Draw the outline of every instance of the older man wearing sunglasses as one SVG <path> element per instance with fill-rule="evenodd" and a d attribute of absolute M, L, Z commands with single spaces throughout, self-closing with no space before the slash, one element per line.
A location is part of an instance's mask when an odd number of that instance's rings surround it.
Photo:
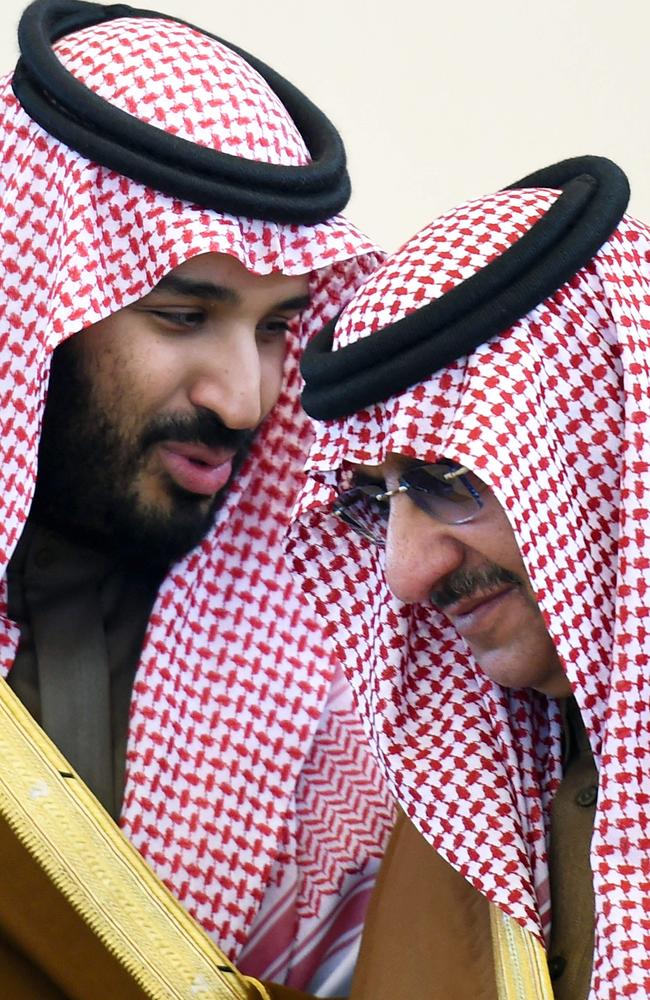
<path fill-rule="evenodd" d="M 290 543 L 293 563 L 327 624 L 353 687 L 373 750 L 405 814 L 383 864 L 366 943 L 354 986 L 379 1000 L 423 996 L 595 1000 L 647 997 L 650 986 L 647 804 L 650 794 L 647 568 L 650 564 L 650 384 L 650 230 L 624 214 L 629 189 L 619 170 L 608 161 L 586 157 L 549 167 L 498 193 L 457 207 L 418 233 L 377 271 L 342 314 L 312 341 L 303 362 L 305 408 L 320 422 Z M 389 931 L 387 947 L 367 947 Z"/>

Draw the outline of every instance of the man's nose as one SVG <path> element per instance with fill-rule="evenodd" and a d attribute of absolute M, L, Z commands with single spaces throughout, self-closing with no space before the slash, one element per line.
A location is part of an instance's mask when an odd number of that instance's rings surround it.
<path fill-rule="evenodd" d="M 455 532 L 455 526 L 442 523 L 416 507 L 406 494 L 392 498 L 385 553 L 385 568 L 388 585 L 393 595 L 408 603 L 420 603 L 428 601 L 433 590 L 438 589 L 447 575 L 460 568 L 465 558 L 465 547 Z"/>
<path fill-rule="evenodd" d="M 223 330 L 218 340 L 208 340 L 203 346 L 202 354 L 195 362 L 188 392 L 190 401 L 194 406 L 210 410 L 229 428 L 242 430 L 255 428 L 262 418 L 262 367 L 257 342 L 251 331 L 235 329 L 225 337 Z"/>

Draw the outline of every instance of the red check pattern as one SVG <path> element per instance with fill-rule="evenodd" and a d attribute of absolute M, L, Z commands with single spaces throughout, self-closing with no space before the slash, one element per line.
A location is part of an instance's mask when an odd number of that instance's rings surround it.
<path fill-rule="evenodd" d="M 591 1000 L 650 996 L 650 732 L 648 567 L 650 558 L 650 229 L 628 217 L 585 269 L 513 327 L 409 391 L 346 419 L 320 425 L 310 458 L 311 478 L 301 496 L 290 545 L 293 561 L 339 649 L 374 751 L 399 800 L 427 840 L 483 894 L 541 938 L 549 923 L 546 846 L 550 802 L 560 776 L 558 705 L 530 691 L 508 691 L 484 678 L 452 625 L 431 606 L 403 605 L 389 594 L 379 554 L 327 513 L 341 466 L 347 462 L 378 464 L 392 451 L 431 461 L 445 456 L 473 468 L 492 488 L 508 514 L 543 614 L 580 706 L 600 770 L 601 783 L 591 853 L 596 899 L 596 941 Z M 553 202 L 557 193 L 545 190 L 504 191 L 454 209 L 422 230 L 372 275 L 339 320 L 335 347 L 369 334 L 456 286 L 512 244 Z"/>
<path fill-rule="evenodd" d="M 168 271 L 194 255 L 210 252 L 230 253 L 253 273 L 310 273 L 313 302 L 292 333 L 283 395 L 263 428 L 210 536 L 168 574 L 153 610 L 136 679 L 131 718 L 123 828 L 145 858 L 231 957 L 236 959 L 280 865 L 297 865 L 301 881 L 288 917 L 295 942 L 309 934 L 311 951 L 296 985 L 305 985 L 319 965 L 318 929 L 382 846 L 391 819 L 385 789 L 362 745 L 363 737 L 355 719 L 325 712 L 335 668 L 322 633 L 285 564 L 281 542 L 311 434 L 299 404 L 299 345 L 333 315 L 377 264 L 376 249 L 340 216 L 318 226 L 281 225 L 220 214 L 161 195 L 87 160 L 61 145 L 25 116 L 4 79 L 0 147 L 2 167 L 2 226 L 0 273 L 5 318 L 0 336 L 0 386 L 3 423 L 0 556 L 5 567 L 24 524 L 34 488 L 38 442 L 52 350 L 65 338 L 146 294 Z M 306 163 L 309 156 L 287 113 L 256 72 L 224 46 L 180 25 L 160 20 L 118 20 L 73 34 L 56 44 L 59 57 L 86 85 L 131 113 L 205 145 L 273 163 Z M 11 668 L 18 634 L 2 603 L 0 654 L 4 673 Z M 323 840 L 322 815 L 338 816 L 343 805 L 347 838 Z"/>

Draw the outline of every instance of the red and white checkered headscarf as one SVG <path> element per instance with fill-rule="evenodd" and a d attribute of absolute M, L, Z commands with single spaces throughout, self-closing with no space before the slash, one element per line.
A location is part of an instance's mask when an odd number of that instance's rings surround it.
<path fill-rule="evenodd" d="M 336 312 L 377 263 L 376 249 L 340 216 L 315 226 L 282 225 L 217 213 L 160 194 L 83 158 L 51 137 L 24 114 L 5 79 L 1 85 L 2 228 L 0 274 L 4 315 L 0 332 L 1 437 L 0 556 L 5 567 L 26 520 L 34 488 L 38 443 L 52 351 L 62 340 L 148 293 L 168 271 L 198 253 L 230 253 L 252 273 L 311 274 L 312 306 L 293 327 L 283 394 L 263 428 L 208 538 L 169 573 L 154 606 L 137 674 L 131 717 L 123 828 L 151 865 L 234 960 L 249 941 L 245 970 L 304 985 L 325 960 L 334 961 L 344 930 L 352 946 L 390 819 L 385 787 L 369 754 L 321 633 L 284 563 L 281 541 L 311 434 L 299 405 L 298 346 Z M 236 53 L 193 29 L 163 19 L 122 19 L 76 32 L 56 43 L 57 55 L 75 76 L 118 107 L 200 144 L 271 163 L 302 164 L 310 159 L 292 120 L 264 81 Z M 6 614 L 6 589 L 3 585 L 0 621 L 0 667 L 10 670 L 19 633 Z M 252 923 L 263 919 L 266 936 L 258 932 L 258 949 L 249 945 Z M 272 892 L 273 913 L 259 911 Z"/>
<path fill-rule="evenodd" d="M 507 691 L 484 677 L 452 625 L 432 606 L 402 604 L 387 591 L 382 553 L 328 513 L 341 467 L 348 462 L 378 465 L 390 451 L 433 462 L 443 456 L 469 466 L 490 486 L 506 510 L 546 622 L 580 706 L 601 776 L 591 855 L 596 899 L 596 944 L 591 999 L 650 996 L 650 601 L 650 229 L 627 216 L 593 260 L 564 286 L 507 331 L 401 395 L 345 419 L 320 424 L 310 458 L 311 478 L 301 496 L 290 542 L 293 563 L 316 600 L 341 655 L 375 753 L 400 802 L 428 842 L 491 901 L 543 941 L 549 922 L 547 854 L 550 803 L 561 776 L 558 705 L 533 691 Z M 455 287 L 515 242 L 554 203 L 558 192 L 531 189 L 498 193 L 451 210 L 412 238 L 371 277 L 339 319 L 333 349 L 369 335 Z"/>

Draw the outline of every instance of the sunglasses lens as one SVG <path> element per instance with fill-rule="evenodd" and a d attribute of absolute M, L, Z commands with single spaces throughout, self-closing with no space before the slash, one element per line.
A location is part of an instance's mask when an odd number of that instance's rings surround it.
<path fill-rule="evenodd" d="M 453 465 L 432 464 L 417 466 L 409 470 L 401 477 L 401 481 L 409 487 L 409 496 L 418 507 L 438 519 L 449 524 L 459 523 L 472 518 L 483 505 L 479 495 L 485 488 L 483 483 L 472 473 L 468 472 L 457 475 L 458 467 Z"/>
<path fill-rule="evenodd" d="M 386 501 L 380 502 L 375 499 L 382 491 L 379 486 L 362 486 L 341 493 L 333 507 L 333 512 L 361 535 L 378 544 L 383 545 L 385 541 L 389 512 L 389 505 Z"/>
<path fill-rule="evenodd" d="M 461 524 L 474 518 L 484 505 L 481 495 L 487 488 L 477 476 L 453 463 L 421 464 L 407 469 L 400 477 L 401 486 L 406 488 L 407 495 L 414 504 L 429 515 L 447 524 Z M 384 487 L 374 483 L 364 483 L 341 492 L 332 509 L 335 514 L 362 536 L 381 546 L 385 546 L 390 507 L 390 496 L 380 501 L 379 496 L 385 496 Z M 390 494 L 404 490 L 391 490 Z"/>

